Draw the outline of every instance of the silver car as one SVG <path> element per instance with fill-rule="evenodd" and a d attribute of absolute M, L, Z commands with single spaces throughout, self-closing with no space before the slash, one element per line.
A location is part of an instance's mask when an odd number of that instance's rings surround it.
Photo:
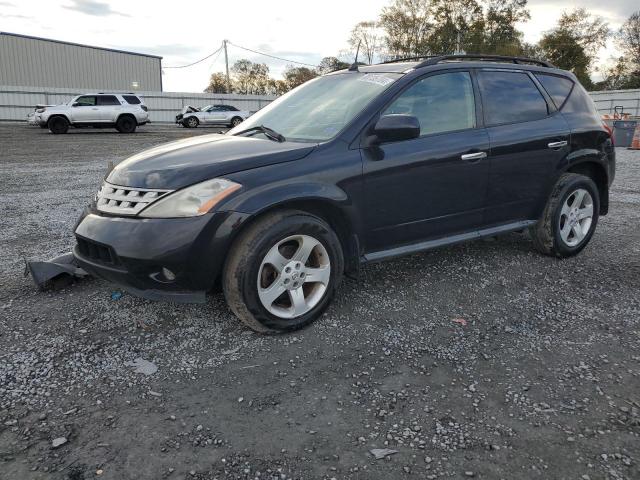
<path fill-rule="evenodd" d="M 184 107 L 182 112 L 176 116 L 175 122 L 189 128 L 196 128 L 201 124 L 218 125 L 222 125 L 230 127 L 235 127 L 251 115 L 250 111 L 242 111 L 235 107 L 230 105 L 220 105 L 210 105 L 200 108 L 189 106 Z"/>

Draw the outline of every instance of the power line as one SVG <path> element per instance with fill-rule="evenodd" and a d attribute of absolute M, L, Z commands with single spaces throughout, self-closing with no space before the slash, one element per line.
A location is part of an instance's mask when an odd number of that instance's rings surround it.
<path fill-rule="evenodd" d="M 281 60 L 287 62 L 296 64 L 303 65 L 315 68 L 318 66 L 316 65 L 310 64 L 302 62 L 292 60 L 276 56 L 269 54 L 244 47 L 233 43 L 229 41 L 226 41 L 230 44 L 234 46 L 243 50 L 275 59 Z"/>
<path fill-rule="evenodd" d="M 190 67 L 206 60 L 222 50 L 223 46 L 221 45 L 218 49 L 213 52 L 205 57 L 190 64 L 179 66 L 165 66 L 162 68 L 173 69 L 177 69 Z"/>

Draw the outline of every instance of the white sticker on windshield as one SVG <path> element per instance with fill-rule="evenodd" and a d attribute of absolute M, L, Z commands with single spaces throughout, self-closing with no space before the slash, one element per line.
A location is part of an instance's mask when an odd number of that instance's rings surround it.
<path fill-rule="evenodd" d="M 366 74 L 357 80 L 372 83 L 384 86 L 390 84 L 394 80 L 384 75 L 378 74 Z"/>

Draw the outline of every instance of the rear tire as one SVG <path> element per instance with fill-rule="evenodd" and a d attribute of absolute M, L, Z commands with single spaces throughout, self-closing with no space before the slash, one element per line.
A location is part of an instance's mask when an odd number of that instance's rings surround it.
<path fill-rule="evenodd" d="M 240 117 L 234 117 L 231 121 L 231 128 L 234 128 L 239 125 L 243 122 L 243 119 Z"/>
<path fill-rule="evenodd" d="M 123 115 L 117 119 L 116 126 L 117 131 L 121 133 L 131 133 L 135 132 L 137 125 L 137 120 L 133 117 L 129 115 Z"/>
<path fill-rule="evenodd" d="M 558 180 L 548 201 L 542 216 L 536 225 L 531 228 L 531 234 L 534 246 L 540 253 L 561 258 L 574 256 L 584 249 L 594 234 L 598 222 L 600 206 L 599 192 L 593 180 L 583 175 L 572 173 L 564 173 Z"/>
<path fill-rule="evenodd" d="M 224 294 L 231 310 L 248 327 L 260 333 L 288 332 L 302 328 L 319 318 L 329 305 L 342 278 L 344 262 L 340 241 L 329 225 L 321 219 L 306 212 L 290 210 L 265 215 L 254 223 L 235 240 L 224 268 L 222 281 Z"/>
<path fill-rule="evenodd" d="M 64 117 L 60 116 L 56 116 L 49 119 L 47 125 L 50 131 L 54 134 L 63 134 L 67 133 L 69 126 L 69 121 Z"/>

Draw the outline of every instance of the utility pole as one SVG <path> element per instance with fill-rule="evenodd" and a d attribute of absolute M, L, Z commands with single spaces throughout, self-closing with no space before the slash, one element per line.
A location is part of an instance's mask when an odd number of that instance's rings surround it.
<path fill-rule="evenodd" d="M 228 94 L 231 93 L 230 83 L 229 70 L 228 58 L 227 47 L 227 42 L 226 38 L 223 42 L 226 70 L 226 89 Z"/>

